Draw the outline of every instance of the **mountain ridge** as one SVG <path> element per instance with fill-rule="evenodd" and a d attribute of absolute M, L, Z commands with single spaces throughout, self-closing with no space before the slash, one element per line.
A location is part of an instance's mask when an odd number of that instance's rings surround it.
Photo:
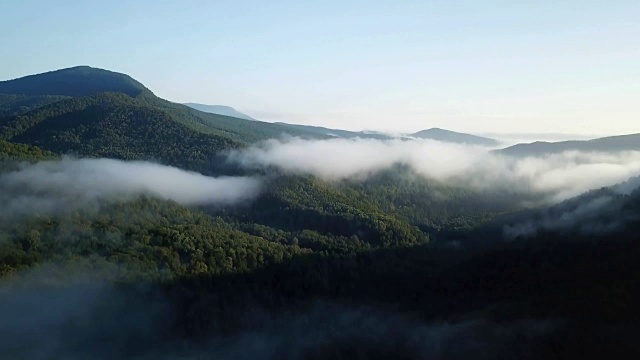
<path fill-rule="evenodd" d="M 196 103 L 185 103 L 181 104 L 197 110 L 209 113 L 227 116 L 248 120 L 258 120 L 254 118 L 239 111 L 232 107 L 224 105 L 211 105 Z"/>
<path fill-rule="evenodd" d="M 319 137 L 315 134 L 275 124 L 207 113 L 157 97 L 143 85 L 127 75 L 95 68 L 81 66 L 32 75 L 0 83 L 0 138 L 7 141 L 37 146 L 60 155 L 70 151 L 79 156 L 107 156 L 122 159 L 132 159 L 162 160 L 176 166 L 178 159 L 190 159 L 188 168 L 192 170 L 209 170 L 208 162 L 217 152 L 233 149 L 263 140 L 280 137 L 284 134 L 303 137 Z M 157 138 L 156 134 L 163 134 L 164 139 Z M 17 93 L 1 93 L 13 90 Z M 47 92 L 63 95 L 52 95 Z"/>
<path fill-rule="evenodd" d="M 365 138 L 372 139 L 387 140 L 393 138 L 392 136 L 385 134 L 381 133 L 377 133 L 362 131 L 353 131 L 338 129 L 334 129 L 320 126 L 310 125 L 294 124 L 282 122 L 276 122 L 275 124 L 286 126 L 290 128 L 302 130 L 315 133 L 322 136 L 327 136 L 333 138 Z"/>
<path fill-rule="evenodd" d="M 145 86 L 130 76 L 125 74 L 88 66 L 76 66 L 74 67 L 55 70 L 42 73 L 29 75 L 9 80 L 0 81 L 0 93 L 26 95 L 47 95 L 70 96 L 74 97 L 91 95 L 101 92 L 119 92 L 124 93 L 132 97 L 136 97 L 144 93 L 152 93 Z"/>
<path fill-rule="evenodd" d="M 636 134 L 632 134 L 603 137 L 590 140 L 575 140 L 556 142 L 537 141 L 532 143 L 518 144 L 502 149 L 495 152 L 505 155 L 518 157 L 547 155 L 570 151 L 612 152 L 629 151 L 640 151 L 640 133 Z"/>
<path fill-rule="evenodd" d="M 494 139 L 479 136 L 470 134 L 457 132 L 439 128 L 430 128 L 410 134 L 408 136 L 425 139 L 429 139 L 447 142 L 462 143 L 471 145 L 492 146 L 500 145 L 498 141 Z"/>

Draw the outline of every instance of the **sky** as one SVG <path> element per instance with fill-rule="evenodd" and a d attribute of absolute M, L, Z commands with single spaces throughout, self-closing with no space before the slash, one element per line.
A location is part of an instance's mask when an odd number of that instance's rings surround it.
<path fill-rule="evenodd" d="M 293 1 L 139 0 L 134 1 L 0 0 L 0 79 L 4 80 L 76 65 L 87 65 L 130 74 L 159 96 L 173 101 L 228 105 L 262 120 L 310 124 L 354 130 L 410 132 L 432 127 L 477 133 L 557 133 L 605 135 L 640 132 L 640 1 L 450 0 L 446 1 L 358 0 Z"/>

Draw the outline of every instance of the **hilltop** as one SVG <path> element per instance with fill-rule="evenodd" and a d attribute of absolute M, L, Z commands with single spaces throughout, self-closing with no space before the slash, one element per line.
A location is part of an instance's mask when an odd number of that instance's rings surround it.
<path fill-rule="evenodd" d="M 496 146 L 500 144 L 497 140 L 479 136 L 437 128 L 431 128 L 411 134 L 408 136 L 425 139 L 429 139 L 446 142 L 467 144 L 471 145 L 492 146 Z"/>
<path fill-rule="evenodd" d="M 195 103 L 186 103 L 182 104 L 189 107 L 203 112 L 221 115 L 243 119 L 248 120 L 257 120 L 245 114 L 237 110 L 232 107 L 223 105 L 210 105 Z"/>
<path fill-rule="evenodd" d="M 140 83 L 129 76 L 124 74 L 87 66 L 77 66 L 43 73 L 0 82 L 0 93 L 7 94 L 30 95 L 52 95 L 76 97 L 92 95 L 101 92 L 115 92 L 122 93 L 135 97 L 149 90 Z"/>

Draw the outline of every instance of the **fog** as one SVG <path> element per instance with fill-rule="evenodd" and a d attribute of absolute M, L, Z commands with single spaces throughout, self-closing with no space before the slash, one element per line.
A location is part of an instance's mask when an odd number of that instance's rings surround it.
<path fill-rule="evenodd" d="M 505 225 L 503 231 L 506 239 L 513 239 L 521 236 L 526 238 L 536 236 L 540 231 L 565 233 L 576 232 L 582 235 L 603 235 L 622 228 L 630 222 L 640 220 L 632 213 L 628 213 L 623 210 L 628 201 L 634 201 L 627 197 L 640 188 L 640 177 L 634 177 L 625 182 L 596 191 L 591 192 L 551 207 L 535 218 L 518 223 Z"/>
<path fill-rule="evenodd" d="M 535 236 L 541 231 L 547 231 L 564 233 L 571 231 L 576 231 L 583 235 L 595 235 L 604 234 L 614 230 L 623 225 L 623 219 L 618 219 L 606 222 L 599 220 L 603 213 L 619 204 L 611 196 L 603 196 L 587 200 L 577 206 L 567 209 L 559 209 L 555 212 L 550 214 L 544 214 L 541 219 L 533 220 L 528 220 L 524 222 L 511 225 L 505 225 L 504 230 L 504 234 L 507 239 L 513 239 L 521 236 L 526 238 Z"/>
<path fill-rule="evenodd" d="M 640 173 L 640 152 L 601 153 L 572 151 L 545 156 L 534 156 L 521 158 L 511 157 L 492 152 L 491 148 L 418 139 L 410 140 L 343 139 L 309 140 L 292 138 L 284 140 L 270 140 L 248 148 L 231 152 L 228 160 L 248 168 L 276 167 L 292 173 L 313 174 L 326 180 L 361 179 L 399 163 L 410 165 L 421 176 L 458 185 L 484 188 L 508 185 L 548 195 L 548 201 L 560 201 L 592 189 L 615 184 Z"/>
<path fill-rule="evenodd" d="M 94 200 L 108 200 L 113 199 L 124 200 L 141 195 L 148 195 L 164 199 L 172 200 L 185 205 L 202 205 L 206 204 L 225 205 L 249 199 L 257 195 L 261 185 L 259 179 L 248 177 L 210 177 L 197 173 L 147 162 L 135 161 L 130 162 L 108 159 L 78 159 L 66 158 L 60 161 L 49 161 L 28 165 L 23 165 L 20 169 L 0 175 L 0 201 L 3 205 L 2 217 L 39 213 L 52 213 L 81 207 Z"/>
<path fill-rule="evenodd" d="M 423 321 L 411 318 L 403 313 L 365 305 L 358 306 L 322 301 L 310 301 L 274 313 L 255 303 L 235 321 L 236 330 L 226 334 L 213 333 L 201 342 L 180 337 L 173 315 L 180 305 L 157 289 L 148 286 L 118 287 L 106 279 L 104 274 L 91 269 L 75 272 L 56 264 L 44 264 L 38 268 L 19 274 L 16 278 L 0 281 L 0 315 L 3 319 L 0 328 L 4 336 L 0 338 L 0 352 L 10 358 L 29 359 L 108 359 L 125 358 L 148 359 L 319 359 L 336 358 L 337 354 L 357 358 L 397 358 L 426 359 L 522 357 L 530 355 L 536 346 L 556 331 L 557 321 L 532 319 L 524 316 L 509 322 L 497 322 L 482 314 L 461 314 L 455 320 Z M 215 308 L 210 308 L 210 315 L 216 314 Z"/>

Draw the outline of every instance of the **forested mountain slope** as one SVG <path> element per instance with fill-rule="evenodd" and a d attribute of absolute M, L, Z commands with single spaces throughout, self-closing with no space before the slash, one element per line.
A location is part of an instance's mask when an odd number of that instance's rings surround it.
<path fill-rule="evenodd" d="M 285 134 L 301 136 L 318 136 L 312 133 L 263 122 L 253 121 L 206 113 L 158 98 L 141 84 L 126 75 L 88 67 L 77 67 L 0 82 L 0 122 L 2 138 L 16 142 L 40 146 L 55 152 L 73 151 L 83 155 L 131 158 L 127 151 L 150 158 L 153 153 L 139 148 L 131 141 L 121 139 L 120 136 L 129 136 L 141 141 L 147 136 L 164 138 L 165 147 L 186 147 L 200 143 L 204 146 L 210 146 L 205 155 L 256 141 L 279 137 Z M 202 147 L 188 150 L 176 148 L 177 152 L 193 152 L 204 151 Z M 128 151 L 121 150 L 121 146 L 126 146 Z M 108 143 L 114 143 L 109 150 Z M 167 157 L 158 155 L 161 159 Z"/>
<path fill-rule="evenodd" d="M 55 154 L 41 149 L 37 147 L 28 145 L 11 143 L 0 139 L 0 173 L 16 168 L 20 164 L 26 162 L 33 163 L 39 161 L 56 159 L 57 157 Z"/>
<path fill-rule="evenodd" d="M 13 142 L 28 144 L 59 154 L 72 154 L 77 156 L 102 157 L 121 159 L 153 160 L 176 166 L 201 170 L 206 168 L 208 159 L 217 151 L 238 147 L 240 143 L 227 137 L 195 130 L 197 124 L 190 126 L 171 117 L 170 113 L 149 105 L 143 101 L 118 93 L 102 93 L 95 95 L 69 99 L 57 102 L 7 120 L 2 126 L 2 137 Z"/>
<path fill-rule="evenodd" d="M 44 151 L 38 147 L 21 144 L 11 143 L 0 139 L 0 159 L 5 160 L 30 161 L 47 160 L 55 158 L 54 154 L 48 151 Z"/>
<path fill-rule="evenodd" d="M 463 184 L 445 183 L 419 175 L 408 166 L 397 165 L 387 170 L 381 171 L 361 181 L 355 180 L 345 180 L 341 185 L 349 193 L 358 198 L 371 202 L 387 213 L 391 213 L 423 229 L 436 232 L 443 229 L 456 230 L 469 230 L 502 214 L 516 211 L 521 208 L 521 203 L 531 199 L 532 195 L 513 190 L 488 188 L 471 188 Z"/>
<path fill-rule="evenodd" d="M 57 70 L 39 74 L 31 75 L 16 79 L 0 81 L 0 93 L 7 94 L 15 94 L 33 96 L 41 96 L 50 95 L 74 97 L 92 95 L 101 92 L 117 92 L 126 94 L 132 97 L 138 96 L 145 92 L 150 92 L 143 85 L 127 75 L 106 70 L 84 66 Z"/>
<path fill-rule="evenodd" d="M 43 106 L 62 100 L 70 98 L 66 96 L 50 95 L 32 95 L 6 94 L 0 93 L 0 119 L 3 118 L 18 115 Z"/>
<path fill-rule="evenodd" d="M 226 210 L 225 214 L 244 224 L 243 228 L 254 233 L 265 226 L 289 234 L 289 241 L 293 237 L 299 237 L 301 246 L 308 246 L 317 250 L 336 250 L 319 244 L 314 244 L 315 239 L 312 233 L 319 235 L 318 239 L 336 237 L 349 248 L 365 245 L 369 248 L 399 246 L 408 246 L 428 243 L 428 236 L 406 221 L 384 211 L 367 201 L 354 196 L 320 180 L 309 177 L 283 176 L 273 180 L 269 189 L 249 206 Z M 261 226 L 247 226 L 255 223 Z"/>
<path fill-rule="evenodd" d="M 46 294 L 48 302 L 94 292 L 97 283 L 101 290 L 96 298 L 88 297 L 71 309 L 59 308 L 56 316 L 64 321 L 39 323 L 35 307 L 28 317 L 43 329 L 62 332 L 69 339 L 50 350 L 66 357 L 104 346 L 104 357 L 151 356 L 159 352 L 207 356 L 240 342 L 242 349 L 229 348 L 255 357 L 276 358 L 283 354 L 296 354 L 295 358 L 312 358 L 312 354 L 350 356 L 355 352 L 368 359 L 386 358 L 399 352 L 415 359 L 438 349 L 468 357 L 481 350 L 492 357 L 514 356 L 581 358 L 585 348 L 599 357 L 610 353 L 623 358 L 638 352 L 622 333 L 635 334 L 640 313 L 635 305 L 640 298 L 637 286 L 638 222 L 630 223 L 604 236 L 554 233 L 538 234 L 535 238 L 506 243 L 492 237 L 493 245 L 478 251 L 432 249 L 427 246 L 354 247 L 338 253 L 303 247 L 303 240 L 284 243 L 233 230 L 234 224 L 166 202 L 143 198 L 127 204 L 106 204 L 100 210 L 39 219 L 4 227 L 0 249 L 0 271 L 7 280 L 0 289 L 5 300 L 0 311 L 13 311 L 36 282 L 38 294 Z M 48 343 L 33 330 L 25 330 L 26 338 L 11 331 L 0 345 L 18 355 Z M 142 322 L 113 332 L 113 320 L 120 324 L 132 316 Z M 242 341 L 247 338 L 271 345 L 257 349 Z M 92 274 L 90 278 L 69 279 L 69 272 Z M 432 339 L 430 331 L 436 331 L 443 340 Z M 54 259 L 56 266 L 42 266 Z"/>

